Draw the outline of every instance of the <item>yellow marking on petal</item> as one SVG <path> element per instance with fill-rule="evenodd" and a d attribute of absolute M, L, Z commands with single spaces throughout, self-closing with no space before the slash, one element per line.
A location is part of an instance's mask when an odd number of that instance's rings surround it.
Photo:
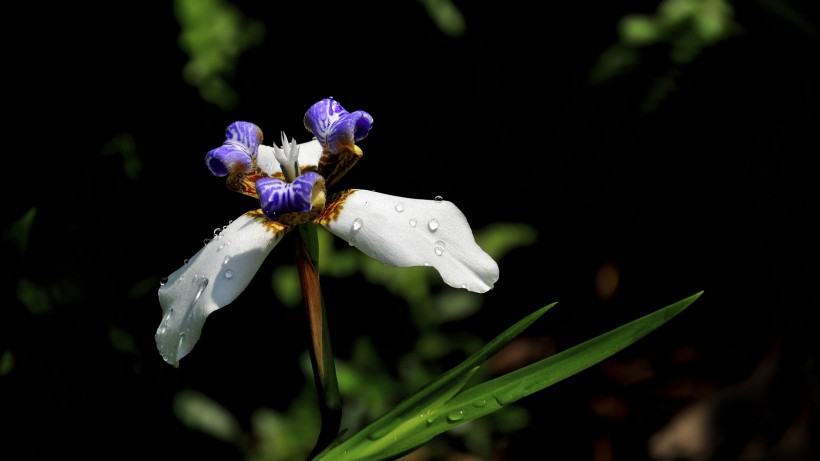
<path fill-rule="evenodd" d="M 350 189 L 335 194 L 331 196 L 325 208 L 313 221 L 319 224 L 325 226 L 329 225 L 330 222 L 337 221 L 341 212 L 344 207 L 345 200 L 351 195 L 357 191 L 356 189 Z"/>
<path fill-rule="evenodd" d="M 291 227 L 283 223 L 272 221 L 264 215 L 261 209 L 256 209 L 245 213 L 245 215 L 250 217 L 264 226 L 267 231 L 272 233 L 276 236 L 280 237 L 291 230 Z"/>
<path fill-rule="evenodd" d="M 277 216 L 277 221 L 289 226 L 294 226 L 311 221 L 325 208 L 326 200 L 326 191 L 324 181 L 320 179 L 315 182 L 313 186 L 311 198 L 311 210 L 304 212 L 295 212 L 285 213 Z"/>
<path fill-rule="evenodd" d="M 325 179 L 328 186 L 332 185 L 347 173 L 363 155 L 363 151 L 354 144 L 351 150 L 346 150 L 335 153 L 328 150 L 324 150 L 322 155 L 319 160 L 318 171 Z"/>
<path fill-rule="evenodd" d="M 306 166 L 301 166 L 300 169 L 300 175 L 305 173 L 308 172 L 314 172 L 318 173 L 319 171 L 318 166 L 316 165 L 308 165 Z M 277 175 L 281 174 L 282 173 L 277 173 Z"/>

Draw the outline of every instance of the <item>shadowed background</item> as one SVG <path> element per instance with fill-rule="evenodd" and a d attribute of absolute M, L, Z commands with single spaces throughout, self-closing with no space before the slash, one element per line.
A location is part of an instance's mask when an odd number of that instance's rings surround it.
<path fill-rule="evenodd" d="M 306 323 L 292 284 L 292 243 L 288 238 L 269 257 L 250 286 L 234 303 L 210 316 L 196 349 L 175 369 L 162 361 L 153 340 L 162 315 L 156 294 L 160 279 L 177 269 L 218 228 L 258 204 L 228 189 L 204 167 L 204 154 L 222 142 L 225 126 L 236 120 L 253 121 L 264 130 L 267 144 L 278 142 L 280 129 L 303 143 L 310 138 L 301 121 L 310 104 L 332 95 L 349 111 L 366 110 L 376 119 L 371 134 L 359 144 L 366 155 L 339 185 L 416 198 L 445 197 L 463 210 L 474 230 L 497 248 L 501 276 L 495 288 L 483 296 L 456 297 L 425 270 L 384 271 L 330 238 L 322 278 L 349 426 L 365 423 L 531 311 L 557 300 L 556 307 L 481 371 L 489 378 L 573 345 L 703 289 L 705 294 L 679 317 L 611 359 L 517 403 L 514 408 L 442 436 L 415 455 L 416 459 L 743 460 L 815 460 L 818 395 L 818 238 L 820 201 L 814 165 L 820 131 L 818 7 L 784 0 L 718 1 L 566 2 L 534 10 L 525 2 L 491 3 L 429 1 L 297 3 L 181 0 L 166 3 L 120 2 L 93 7 L 63 5 L 9 16 L 38 18 L 33 27 L 6 34 L 7 179 L 2 193 L 4 297 L 0 311 L 1 459 L 33 459 L 75 454 L 88 459 L 290 459 L 310 447 L 317 425 L 310 377 L 305 373 Z"/>

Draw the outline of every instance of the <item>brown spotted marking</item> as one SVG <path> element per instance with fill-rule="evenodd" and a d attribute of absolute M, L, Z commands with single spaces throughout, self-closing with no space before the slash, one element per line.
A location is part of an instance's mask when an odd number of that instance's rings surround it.
<path fill-rule="evenodd" d="M 347 150 L 335 153 L 325 150 L 320 158 L 318 168 L 319 173 L 324 177 L 328 186 L 332 185 L 347 173 L 363 155 L 362 151 L 358 146 L 354 145 L 352 150 Z"/>
<path fill-rule="evenodd" d="M 267 231 L 273 233 L 275 236 L 280 238 L 292 229 L 291 227 L 281 223 L 269 220 L 264 214 L 261 209 L 257 209 L 244 213 L 248 216 L 263 225 Z"/>
<path fill-rule="evenodd" d="M 325 208 L 313 221 L 321 225 L 326 226 L 331 222 L 338 220 L 340 214 L 348 197 L 357 191 L 356 189 L 350 189 L 331 195 Z"/>

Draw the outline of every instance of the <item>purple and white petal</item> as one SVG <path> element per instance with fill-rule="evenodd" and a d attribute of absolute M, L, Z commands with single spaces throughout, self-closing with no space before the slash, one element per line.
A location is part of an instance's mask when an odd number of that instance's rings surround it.
<path fill-rule="evenodd" d="M 373 119 L 371 115 L 364 111 L 357 111 L 350 113 L 343 108 L 339 103 L 331 98 L 326 98 L 316 103 L 307 110 L 304 119 L 304 125 L 310 132 L 314 134 L 322 145 L 334 153 L 352 149 L 354 144 L 368 135 L 372 127 Z"/>
<path fill-rule="evenodd" d="M 314 187 L 319 180 L 323 183 L 323 178 L 318 173 L 308 172 L 295 178 L 293 182 L 289 183 L 273 178 L 261 178 L 256 183 L 257 194 L 259 195 L 262 211 L 270 219 L 275 221 L 284 214 L 293 212 L 304 213 L 311 211 L 313 205 Z"/>
<path fill-rule="evenodd" d="M 243 215 L 228 225 L 201 249 L 180 268 L 169 276 L 158 292 L 160 302 L 163 312 L 163 317 L 155 336 L 158 349 L 162 357 L 170 364 L 178 366 L 179 360 L 190 352 L 198 340 L 207 316 L 235 300 L 247 286 L 266 257 L 287 232 L 288 227 L 268 221 L 258 210 Z"/>
<path fill-rule="evenodd" d="M 329 205 L 315 220 L 334 234 L 371 257 L 389 266 L 430 266 L 437 269 L 446 284 L 482 294 L 492 288 L 499 276 L 498 264 L 475 242 L 470 226 L 462 212 L 452 202 L 441 200 L 424 200 L 405 198 L 364 190 L 350 190 L 343 197 Z"/>
<path fill-rule="evenodd" d="M 205 159 L 206 165 L 213 174 L 220 177 L 236 173 L 246 173 L 250 171 L 257 153 L 257 149 L 261 142 L 263 137 L 261 129 L 253 123 L 238 121 L 228 126 L 225 133 L 225 139 L 223 145 L 208 152 Z"/>

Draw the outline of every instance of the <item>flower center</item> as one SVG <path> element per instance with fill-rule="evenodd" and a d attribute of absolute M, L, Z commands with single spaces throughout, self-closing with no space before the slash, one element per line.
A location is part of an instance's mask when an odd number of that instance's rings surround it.
<path fill-rule="evenodd" d="M 288 142 L 287 138 L 284 132 L 281 131 L 282 147 L 278 147 L 275 143 L 272 145 L 275 158 L 279 162 L 283 174 L 287 182 L 293 182 L 297 177 L 299 170 L 298 160 L 299 152 L 299 147 L 295 139 Z"/>
<path fill-rule="evenodd" d="M 324 178 L 316 172 L 307 172 L 297 177 L 290 183 L 274 178 L 260 178 L 256 183 L 257 193 L 259 197 L 263 214 L 270 219 L 288 225 L 297 225 L 310 221 L 320 212 L 324 209 L 326 202 L 326 191 Z"/>

